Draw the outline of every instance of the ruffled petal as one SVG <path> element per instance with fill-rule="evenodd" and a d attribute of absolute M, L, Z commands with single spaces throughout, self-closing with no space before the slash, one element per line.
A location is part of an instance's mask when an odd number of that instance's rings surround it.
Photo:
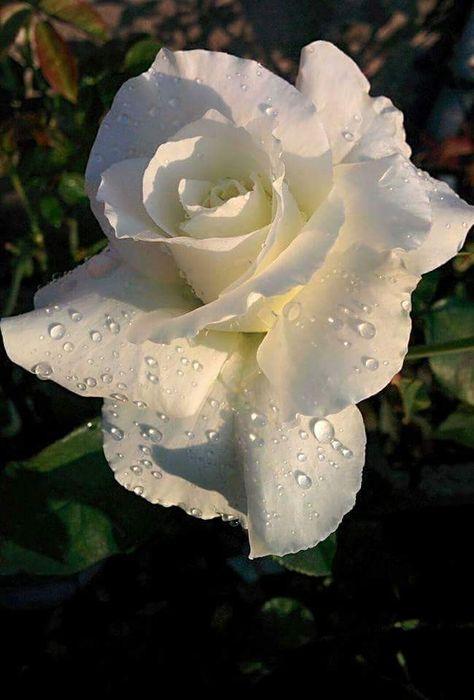
<path fill-rule="evenodd" d="M 36 299 L 37 310 L 1 321 L 6 350 L 11 359 L 42 379 L 50 379 L 81 395 L 98 397 L 110 397 L 116 401 L 144 403 L 171 415 L 190 415 L 199 408 L 226 359 L 238 341 L 238 335 L 210 333 L 198 337 L 192 347 L 186 339 L 179 340 L 166 347 L 149 342 L 138 346 L 127 341 L 127 330 L 132 320 L 151 309 L 166 316 L 185 312 L 196 303 L 185 295 L 185 289 L 161 284 L 137 275 L 108 252 L 97 256 L 39 292 Z"/>
<path fill-rule="evenodd" d="M 332 149 L 334 162 L 338 163 L 345 159 L 352 161 L 383 157 L 395 153 L 400 153 L 409 158 L 410 150 L 405 141 L 402 115 L 387 98 L 372 98 L 368 96 L 369 83 L 354 61 L 331 43 L 323 41 L 315 41 L 302 50 L 299 73 L 296 84 L 299 90 L 313 101 L 317 109 L 317 113 L 325 128 Z"/>
<path fill-rule="evenodd" d="M 420 178 L 426 187 L 430 202 L 431 210 L 432 225 L 428 235 L 419 248 L 406 254 L 404 260 L 408 269 L 415 274 L 423 274 L 441 265 L 453 257 L 462 247 L 470 228 L 474 225 L 474 207 L 464 201 L 445 183 L 432 178 L 422 171 L 418 171 Z"/>
<path fill-rule="evenodd" d="M 393 155 L 383 159 L 347 164 L 341 164 L 335 168 L 335 185 L 343 198 L 346 214 L 346 221 L 338 241 L 338 249 L 345 249 L 354 243 L 365 244 L 377 250 L 390 250 L 396 248 L 411 250 L 419 247 L 430 231 L 431 223 L 431 210 L 428 196 L 422 182 L 410 162 L 400 155 Z"/>
<path fill-rule="evenodd" d="M 336 415 L 330 415 L 320 421 L 303 415 L 289 427 L 281 424 L 281 417 L 273 386 L 261 374 L 249 382 L 245 396 L 246 404 L 237 412 L 237 423 L 239 427 L 239 443 L 244 469 L 248 508 L 248 529 L 252 558 L 269 554 L 284 555 L 315 546 L 337 528 L 342 518 L 354 505 L 356 494 L 360 487 L 365 451 L 365 433 L 362 418 L 357 408 L 352 405 Z"/>
<path fill-rule="evenodd" d="M 103 413 L 104 452 L 117 480 L 128 489 L 152 502 L 166 506 L 177 505 L 193 516 L 208 519 L 220 516 L 225 520 L 238 519 L 244 524 L 246 520 L 246 498 L 241 464 L 237 458 L 234 439 L 234 416 L 229 402 L 228 389 L 223 379 L 219 378 L 211 385 L 208 397 L 194 415 L 184 418 L 169 418 L 147 408 L 141 408 L 128 404 L 119 404 L 109 400 L 105 401 Z M 234 372 L 231 359 L 227 364 L 226 373 Z"/>
<path fill-rule="evenodd" d="M 407 272 L 400 256 L 395 253 L 379 253 L 367 248 L 354 246 L 344 253 L 331 253 L 323 266 L 303 289 L 284 309 L 276 324 L 263 340 L 258 352 L 258 363 L 273 386 L 285 420 L 289 420 L 296 413 L 319 416 L 333 414 L 380 391 L 401 367 L 407 348 L 411 326 L 409 314 L 411 293 L 420 279 Z"/>

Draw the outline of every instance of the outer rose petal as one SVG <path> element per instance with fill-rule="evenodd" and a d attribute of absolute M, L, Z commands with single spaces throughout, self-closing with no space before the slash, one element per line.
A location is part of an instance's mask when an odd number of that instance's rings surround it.
<path fill-rule="evenodd" d="M 365 433 L 362 418 L 357 408 L 353 406 L 320 422 L 303 415 L 290 427 L 282 426 L 274 392 L 268 381 L 261 374 L 248 384 L 247 407 L 238 411 L 239 441 L 243 461 L 248 505 L 248 526 L 252 557 L 274 554 L 283 555 L 314 546 L 324 539 L 337 528 L 343 516 L 353 507 L 356 494 L 360 487 L 365 448 Z"/>
<path fill-rule="evenodd" d="M 160 308 L 163 314 L 181 313 L 192 306 L 180 287 L 163 286 L 144 277 L 138 278 L 133 271 L 105 251 L 78 268 L 64 278 L 39 291 L 37 305 L 48 304 L 45 308 L 2 321 L 2 331 L 7 352 L 11 359 L 44 379 L 51 379 L 80 395 L 110 397 L 120 402 L 136 401 L 173 415 L 188 415 L 194 413 L 204 400 L 222 365 L 238 341 L 238 335 L 210 333 L 191 347 L 186 338 L 164 347 L 149 342 L 139 346 L 126 342 L 126 329 L 132 320 L 147 310 Z"/>
<path fill-rule="evenodd" d="M 428 193 L 431 207 L 432 225 L 428 236 L 417 250 L 411 251 L 405 255 L 404 260 L 408 269 L 415 274 L 423 274 L 441 265 L 454 256 L 462 247 L 470 227 L 474 225 L 474 207 L 462 200 L 446 183 L 434 179 L 423 173 L 423 180 Z"/>
<path fill-rule="evenodd" d="M 298 89 L 312 100 L 316 106 L 318 115 L 323 123 L 332 149 L 334 162 L 338 163 L 344 159 L 355 160 L 383 157 L 397 152 L 409 157 L 410 150 L 405 141 L 405 135 L 402 125 L 402 115 L 387 98 L 372 98 L 368 96 L 370 85 L 354 61 L 332 44 L 324 41 L 316 41 L 305 47 L 302 52 L 297 83 Z M 354 158 L 350 152 L 355 148 Z"/>
<path fill-rule="evenodd" d="M 378 250 L 387 250 L 398 248 L 409 250 L 418 248 L 429 232 L 431 225 L 431 209 L 426 190 L 411 163 L 398 154 L 376 160 L 340 165 L 335 168 L 335 185 L 343 198 L 346 214 L 346 220 L 337 243 L 338 249 L 345 249 L 354 243 L 362 243 Z"/>
<path fill-rule="evenodd" d="M 206 400 L 195 414 L 186 418 L 165 419 L 154 411 L 130 405 L 117 405 L 107 400 L 103 405 L 104 451 L 118 481 L 124 486 L 154 503 L 167 506 L 178 505 L 191 515 L 207 519 L 219 516 L 229 519 L 240 519 L 244 524 L 246 512 L 246 499 L 241 465 L 235 454 L 234 427 L 234 418 L 229 401 L 229 390 L 221 378 L 215 381 Z M 238 356 L 227 364 L 227 373 L 240 364 Z"/>
<path fill-rule="evenodd" d="M 401 367 L 407 348 L 411 326 L 408 312 L 410 295 L 420 278 L 407 272 L 399 255 L 395 253 L 378 253 L 367 248 L 354 246 L 344 253 L 331 253 L 323 266 L 284 310 L 282 315 L 260 345 L 257 358 L 260 366 L 275 390 L 285 421 L 298 413 L 321 416 L 335 413 L 380 391 Z"/>

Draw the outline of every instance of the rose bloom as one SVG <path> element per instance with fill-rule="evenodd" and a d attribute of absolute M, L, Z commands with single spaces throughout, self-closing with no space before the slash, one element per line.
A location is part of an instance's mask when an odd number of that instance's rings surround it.
<path fill-rule="evenodd" d="M 318 41 L 304 48 L 296 88 L 253 61 L 208 51 L 160 52 L 149 71 L 124 83 L 101 125 L 87 166 L 86 181 L 93 211 L 108 238 L 109 248 L 37 293 L 34 311 L 1 323 L 9 357 L 42 379 L 50 379 L 83 396 L 103 397 L 104 453 L 120 484 L 155 504 L 177 505 L 196 517 L 239 521 L 248 531 L 251 555 L 284 554 L 312 547 L 332 533 L 353 505 L 361 483 L 366 437 L 357 403 L 381 390 L 401 367 L 410 335 L 410 296 L 422 274 L 446 262 L 462 246 L 474 213 L 449 187 L 412 166 L 402 124 L 402 115 L 386 97 L 370 98 L 368 82 L 353 61 L 329 42 Z"/>

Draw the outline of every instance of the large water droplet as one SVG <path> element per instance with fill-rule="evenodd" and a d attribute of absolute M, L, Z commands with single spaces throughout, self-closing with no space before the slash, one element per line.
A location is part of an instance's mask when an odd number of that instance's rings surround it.
<path fill-rule="evenodd" d="M 368 322 L 362 322 L 357 324 L 357 330 L 361 337 L 368 339 L 373 338 L 376 334 L 376 328 L 372 323 Z"/>
<path fill-rule="evenodd" d="M 61 339 L 64 335 L 66 331 L 65 327 L 62 323 L 58 323 L 56 324 L 51 324 L 48 329 L 49 334 L 51 338 L 56 340 Z"/>
<path fill-rule="evenodd" d="M 51 365 L 45 362 L 40 362 L 33 366 L 32 370 L 36 375 L 40 379 L 45 379 L 50 376 L 53 372 Z"/>
<path fill-rule="evenodd" d="M 123 439 L 124 435 L 123 431 L 119 428 L 115 426 L 112 425 L 108 427 L 108 431 L 111 436 L 116 440 L 119 441 Z"/>
<path fill-rule="evenodd" d="M 100 332 L 96 330 L 92 330 L 89 334 L 91 339 L 94 343 L 100 343 L 102 339 L 102 336 Z"/>
<path fill-rule="evenodd" d="M 114 334 L 118 334 L 120 331 L 120 324 L 113 319 L 112 317 L 108 316 L 107 315 L 105 323 L 105 326 L 110 332 Z"/>
<path fill-rule="evenodd" d="M 379 362 L 374 358 L 370 357 L 366 357 L 364 358 L 363 359 L 363 363 L 366 368 L 370 371 L 374 371 L 378 369 L 379 365 Z"/>
<path fill-rule="evenodd" d="M 313 433 L 318 441 L 322 443 L 329 443 L 334 436 L 334 428 L 332 424 L 326 419 L 320 419 L 315 421 L 312 428 Z"/>
<path fill-rule="evenodd" d="M 63 350 L 66 352 L 72 352 L 74 348 L 74 347 L 73 343 L 69 342 L 65 342 L 63 345 Z"/>
<path fill-rule="evenodd" d="M 312 485 L 312 480 L 308 475 L 301 471 L 297 470 L 294 474 L 295 479 L 299 487 L 305 490 L 309 489 Z"/>

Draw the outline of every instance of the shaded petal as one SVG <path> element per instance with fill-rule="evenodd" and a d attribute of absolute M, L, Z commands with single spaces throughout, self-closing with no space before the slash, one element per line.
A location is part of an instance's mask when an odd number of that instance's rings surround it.
<path fill-rule="evenodd" d="M 474 207 L 464 201 L 445 183 L 430 177 L 427 173 L 422 173 L 421 177 L 429 195 L 431 209 L 432 225 L 429 234 L 418 249 L 405 254 L 404 260 L 408 269 L 415 274 L 423 274 L 441 265 L 454 256 L 462 247 L 470 228 L 474 223 Z"/>
<path fill-rule="evenodd" d="M 316 106 L 318 115 L 324 125 L 332 149 L 334 162 L 338 163 L 344 159 L 359 160 L 370 158 L 379 158 L 394 153 L 400 153 L 409 158 L 410 150 L 405 141 L 402 115 L 387 98 L 372 98 L 368 96 L 369 83 L 354 61 L 330 42 L 316 41 L 305 47 L 302 52 L 297 84 L 299 90 L 313 101 Z"/>
<path fill-rule="evenodd" d="M 126 237 L 140 239 L 143 235 L 146 240 L 157 238 L 164 238 L 163 234 L 148 214 L 143 204 L 142 181 L 148 162 L 147 158 L 137 158 L 122 161 L 113 165 L 102 174 L 101 182 L 97 194 L 97 200 L 104 203 L 104 213 L 118 238 Z"/>
<path fill-rule="evenodd" d="M 11 359 L 44 379 L 50 379 L 81 395 L 111 397 L 120 402 L 139 401 L 173 415 L 190 415 L 199 408 L 238 337 L 233 333 L 223 334 L 211 333 L 197 339 L 193 347 L 184 339 L 169 346 L 146 343 L 139 346 L 127 342 L 126 335 L 131 320 L 152 309 L 166 315 L 182 313 L 196 303 L 184 296 L 182 287 L 163 286 L 146 278 L 136 276 L 133 271 L 108 253 L 102 253 L 39 292 L 36 299 L 38 310 L 2 321 L 2 329 L 6 350 Z"/>
<path fill-rule="evenodd" d="M 285 295 L 296 287 L 306 284 L 313 274 L 323 263 L 329 250 L 333 245 L 344 219 L 343 203 L 333 190 L 330 195 L 284 251 L 260 273 L 231 291 L 224 293 L 217 299 L 199 308 L 175 318 L 164 321 L 160 315 L 151 313 L 134 323 L 130 331 L 129 337 L 132 342 L 141 342 L 146 338 L 162 342 L 168 342 L 175 337 L 192 337 L 204 327 L 222 326 L 225 321 L 228 329 L 250 332 L 259 332 L 268 330 L 268 323 L 252 319 L 252 324 L 246 325 L 245 319 L 252 307 L 270 298 Z"/>
<path fill-rule="evenodd" d="M 297 413 L 321 416 L 335 413 L 380 391 L 400 369 L 407 350 L 411 324 L 408 312 L 410 295 L 420 278 L 407 272 L 399 255 L 395 253 L 379 253 L 365 247 L 354 247 L 343 253 L 331 253 L 323 266 L 283 311 L 282 315 L 259 347 L 258 363 L 274 387 L 285 419 Z"/>
<path fill-rule="evenodd" d="M 186 418 L 167 418 L 147 408 L 139 408 L 130 404 L 118 405 L 108 400 L 104 404 L 103 419 L 105 455 L 119 483 L 150 501 L 166 506 L 177 505 L 190 514 L 205 519 L 221 516 L 224 520 L 239 519 L 244 523 L 246 514 L 246 498 L 241 465 L 235 454 L 234 419 L 229 401 L 228 388 L 220 377 L 211 386 L 206 400 L 195 414 Z"/>
<path fill-rule="evenodd" d="M 250 382 L 246 396 L 247 406 L 238 411 L 239 441 L 244 469 L 248 506 L 248 527 L 252 558 L 269 554 L 284 555 L 315 546 L 337 528 L 343 516 L 353 507 L 356 494 L 360 487 L 365 450 L 365 433 L 361 414 L 354 405 L 335 415 L 328 416 L 322 422 L 303 415 L 289 427 L 281 424 L 275 393 L 269 382 L 261 375 Z"/>
<path fill-rule="evenodd" d="M 355 243 L 365 244 L 377 250 L 389 250 L 395 248 L 409 250 L 417 248 L 427 236 L 431 226 L 431 210 L 428 196 L 422 182 L 410 162 L 400 155 L 393 155 L 383 159 L 347 164 L 341 164 L 335 168 L 335 185 L 343 197 L 346 214 L 346 221 L 338 241 L 338 247 L 344 249 Z"/>

